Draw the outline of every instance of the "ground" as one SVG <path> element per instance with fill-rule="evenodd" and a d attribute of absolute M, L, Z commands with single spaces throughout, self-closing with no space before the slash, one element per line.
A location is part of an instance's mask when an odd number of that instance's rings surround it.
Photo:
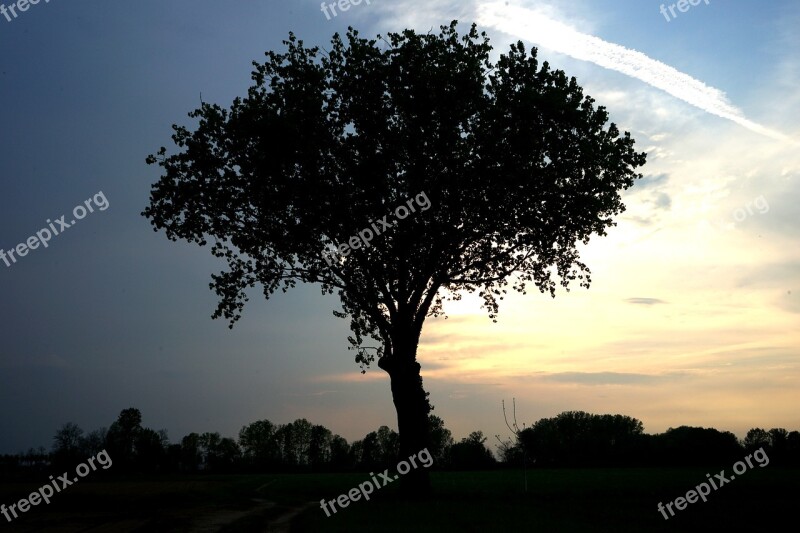
<path fill-rule="evenodd" d="M 39 504 L 9 524 L 0 514 L 0 532 L 132 532 L 171 531 L 189 532 L 422 531 L 508 531 L 512 530 L 625 532 L 660 531 L 760 531 L 797 520 L 793 510 L 800 495 L 800 470 L 769 467 L 754 469 L 710 493 L 707 502 L 697 501 L 666 521 L 656 506 L 678 498 L 716 472 L 713 468 L 659 469 L 545 469 L 528 471 L 528 492 L 524 490 L 523 472 L 519 470 L 476 472 L 432 472 L 435 496 L 430 502 L 399 501 L 396 483 L 376 491 L 369 501 L 357 501 L 328 518 L 320 507 L 319 499 L 331 500 L 370 478 L 367 474 L 206 475 L 94 480 L 87 478 L 55 495 L 49 505 Z M 37 489 L 43 482 L 1 482 L 0 501 L 7 506 Z"/>

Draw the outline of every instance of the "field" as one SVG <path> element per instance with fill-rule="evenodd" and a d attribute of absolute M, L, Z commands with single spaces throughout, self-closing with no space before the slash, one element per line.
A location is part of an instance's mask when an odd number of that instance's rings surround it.
<path fill-rule="evenodd" d="M 54 496 L 51 505 L 40 504 L 10 523 L 0 516 L 0 533 L 36 531 L 85 532 L 184 531 L 188 532 L 331 531 L 568 531 L 640 532 L 645 531 L 761 531 L 782 523 L 792 524 L 800 490 L 799 470 L 768 467 L 751 470 L 710 494 L 707 502 L 698 501 L 666 521 L 657 509 L 657 503 L 674 500 L 706 479 L 705 473 L 716 473 L 713 469 L 570 469 L 528 471 L 528 493 L 524 491 L 522 471 L 452 472 L 432 472 L 435 497 L 429 502 L 399 501 L 396 482 L 375 492 L 369 501 L 357 501 L 328 518 L 320 508 L 319 499 L 331 500 L 369 478 L 364 474 L 237 475 L 225 476 L 174 476 L 104 480 L 85 479 Z M 45 481 L 24 483 L 3 483 L 0 487 L 0 502 L 7 506 L 37 489 Z"/>

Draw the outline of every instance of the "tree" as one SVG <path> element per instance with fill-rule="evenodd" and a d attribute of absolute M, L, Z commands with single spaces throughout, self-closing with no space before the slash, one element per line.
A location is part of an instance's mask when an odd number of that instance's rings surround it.
<path fill-rule="evenodd" d="M 129 408 L 121 411 L 117 419 L 109 428 L 106 434 L 106 438 L 107 450 L 110 455 L 118 464 L 120 469 L 127 469 L 133 467 L 136 457 L 136 443 L 138 435 L 143 429 L 141 425 L 142 417 L 141 412 L 135 408 Z"/>
<path fill-rule="evenodd" d="M 769 451 L 771 441 L 769 432 L 761 428 L 752 428 L 747 433 L 742 443 L 747 452 L 752 452 L 762 447 L 766 447 Z"/>
<path fill-rule="evenodd" d="M 353 465 L 350 454 L 350 446 L 346 439 L 335 433 L 332 438 L 330 443 L 331 455 L 330 466 L 335 471 L 342 471 Z"/>
<path fill-rule="evenodd" d="M 654 436 L 655 455 L 661 459 L 664 464 L 671 466 L 699 466 L 734 461 L 741 457 L 742 449 L 735 435 L 729 432 L 724 432 L 711 428 L 681 426 L 677 428 L 669 428 L 665 433 Z"/>
<path fill-rule="evenodd" d="M 792 431 L 788 433 L 786 441 L 788 461 L 790 465 L 796 465 L 800 464 L 800 432 L 796 431 Z"/>
<path fill-rule="evenodd" d="M 454 444 L 451 431 L 445 427 L 442 419 L 434 415 L 429 415 L 430 441 L 430 445 L 429 450 L 436 466 L 443 466 L 448 456 L 450 447 Z"/>
<path fill-rule="evenodd" d="M 591 272 L 580 259 L 577 243 L 587 243 L 593 234 L 602 235 L 624 209 L 620 194 L 642 176 L 633 171 L 645 163 L 645 154 L 635 152 L 629 132 L 621 134 L 602 106 L 597 108 L 574 79 L 538 60 L 535 47 L 529 54 L 519 41 L 493 65 L 489 60 L 490 40 L 473 25 L 467 35 L 459 37 L 455 20 L 436 35 L 406 31 L 367 41 L 350 27 L 346 44 L 337 33 L 326 56 L 289 34 L 286 53 L 267 52 L 264 64 L 254 63 L 253 86 L 227 110 L 205 102 L 188 116 L 199 119 L 195 130 L 175 125 L 172 140 L 181 151 L 168 156 L 164 147 L 146 159 L 164 169 L 142 214 L 170 239 L 211 245 L 212 254 L 227 261 L 227 267 L 210 284 L 220 299 L 213 318 L 225 317 L 231 327 L 240 317 L 249 289 L 261 284 L 265 298 L 301 283 L 319 283 L 324 294 L 337 292 L 343 309 L 335 315 L 349 319 L 353 335 L 348 339 L 363 370 L 374 360 L 389 376 L 400 436 L 400 456 L 409 457 L 430 444 L 428 417 L 431 407 L 421 379 L 417 350 L 425 318 L 443 315 L 443 302 L 477 290 L 492 320 L 509 287 L 524 294 L 531 284 L 554 297 L 558 284 L 567 289 L 572 281 L 588 288 Z M 416 469 L 402 478 L 405 489 L 417 493 L 429 490 L 427 469 Z M 409 215 L 414 198 L 422 210 Z M 339 254 L 332 262 L 330 248 L 338 246 Z"/>
<path fill-rule="evenodd" d="M 68 422 L 63 425 L 56 433 L 54 440 L 53 451 L 56 452 L 62 451 L 67 452 L 75 452 L 80 449 L 84 432 L 76 423 Z"/>
<path fill-rule="evenodd" d="M 629 416 L 605 414 L 600 415 L 579 411 L 566 411 L 554 417 L 541 419 L 528 428 L 521 430 L 518 435 L 519 442 L 534 460 L 537 466 L 617 466 L 632 464 L 641 459 L 643 443 L 643 424 L 638 420 Z M 734 446 L 737 440 L 732 435 Z M 717 433 L 714 429 L 709 432 Z"/>
<path fill-rule="evenodd" d="M 494 465 L 496 461 L 490 450 L 485 444 L 487 438 L 483 436 L 482 431 L 476 431 L 452 446 L 450 449 L 452 467 L 464 469 L 485 468 Z"/>
<path fill-rule="evenodd" d="M 87 457 L 94 456 L 105 448 L 108 429 L 104 427 L 97 430 L 95 430 L 87 434 L 82 440 L 81 446 L 83 450 L 83 454 Z"/>
<path fill-rule="evenodd" d="M 382 454 L 377 432 L 374 431 L 367 434 L 364 439 L 360 441 L 361 447 L 360 465 L 362 469 L 369 470 L 379 469 L 382 464 Z"/>
<path fill-rule="evenodd" d="M 228 472 L 232 470 L 241 456 L 241 449 L 235 440 L 226 437 L 222 438 L 218 432 L 213 433 L 207 432 L 199 436 L 198 441 L 200 453 L 202 454 L 204 467 L 213 472 Z"/>
<path fill-rule="evenodd" d="M 273 467 L 277 465 L 279 458 L 278 448 L 275 433 L 276 429 L 274 424 L 266 420 L 257 421 L 245 426 L 240 430 L 239 437 L 239 442 L 244 458 L 259 469 L 263 469 Z"/>
<path fill-rule="evenodd" d="M 37 448 L 30 447 L 24 455 L 21 454 L 17 456 L 18 464 L 31 471 L 41 472 L 50 466 L 52 456 L 48 454 L 46 450 L 42 445 Z M 0 458 L 0 473 L 2 473 L 2 461 Z"/>
<path fill-rule="evenodd" d="M 348 462 L 352 465 L 358 469 L 362 467 L 362 462 L 364 455 L 364 444 L 362 440 L 355 440 L 349 447 L 349 457 Z"/>
<path fill-rule="evenodd" d="M 136 460 L 137 466 L 140 471 L 154 472 L 163 466 L 165 458 L 165 448 L 162 436 L 157 432 L 148 428 L 142 428 L 135 434 L 134 444 L 136 455 Z"/>
<path fill-rule="evenodd" d="M 398 457 L 399 449 L 399 434 L 385 425 L 379 428 L 377 432 L 377 439 L 380 451 L 380 459 L 385 467 L 393 468 L 399 460 L 408 459 L 405 457 Z"/>
<path fill-rule="evenodd" d="M 509 422 L 504 400 L 501 403 L 505 423 L 510 432 L 514 435 L 516 442 L 512 442 L 510 439 L 504 440 L 500 439 L 499 435 L 494 435 L 499 443 L 498 450 L 501 461 L 506 464 L 521 463 L 523 468 L 523 479 L 525 492 L 528 492 L 527 464 L 528 456 L 528 452 L 525 441 L 521 439 L 522 431 L 526 428 L 523 422 L 523 430 L 520 429 L 516 417 L 516 403 L 515 398 L 512 398 L 512 423 Z"/>
<path fill-rule="evenodd" d="M 788 444 L 788 438 L 789 432 L 783 428 L 773 428 L 769 430 L 770 449 L 773 456 L 781 463 L 786 459 Z"/>
<path fill-rule="evenodd" d="M 331 459 L 331 443 L 333 436 L 331 431 L 321 425 L 314 425 L 311 430 L 310 440 L 308 453 L 309 457 L 309 462 L 313 470 L 319 470 L 330 463 Z"/>
<path fill-rule="evenodd" d="M 200 436 L 196 433 L 193 432 L 183 438 L 181 442 L 180 457 L 180 465 L 181 469 L 193 472 L 198 469 L 203 460 L 200 444 Z"/>
<path fill-rule="evenodd" d="M 201 459 L 201 463 L 204 469 L 208 469 L 213 470 L 217 463 L 217 454 L 222 438 L 218 432 L 206 432 L 199 435 L 197 441 Z"/>
<path fill-rule="evenodd" d="M 84 432 L 76 423 L 68 422 L 63 425 L 56 433 L 53 439 L 53 460 L 58 465 L 63 465 L 72 463 L 80 459 L 80 453 L 82 449 Z"/>
<path fill-rule="evenodd" d="M 309 450 L 311 441 L 312 425 L 307 419 L 298 419 L 293 422 L 279 426 L 276 432 L 276 441 L 280 450 L 283 464 L 295 468 L 309 465 Z"/>

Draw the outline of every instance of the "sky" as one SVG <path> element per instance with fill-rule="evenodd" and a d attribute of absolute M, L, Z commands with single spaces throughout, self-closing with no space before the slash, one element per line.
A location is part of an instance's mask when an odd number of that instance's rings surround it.
<path fill-rule="evenodd" d="M 123 408 L 138 407 L 146 427 L 166 430 L 174 443 L 190 432 L 216 431 L 235 438 L 242 426 L 264 418 L 280 424 L 304 417 L 353 441 L 383 425 L 398 428 L 387 375 L 375 366 L 362 376 L 347 347 L 348 321 L 333 317 L 338 299 L 305 285 L 267 300 L 256 290 L 235 328 L 211 317 L 217 302 L 207 283 L 224 265 L 204 248 L 169 241 L 141 216 L 160 168 L 144 164 L 146 156 L 171 143 L 171 124 L 192 124 L 186 114 L 204 101 L 227 106 L 249 88 L 252 63 L 269 50 L 281 51 L 290 30 L 309 45 L 329 46 L 332 35 L 353 26 L 365 37 L 411 28 L 423 33 L 457 19 L 463 32 L 473 22 L 492 39 L 494 60 L 519 39 L 579 83 L 648 156 L 643 179 L 622 195 L 627 208 L 607 234 L 580 248 L 592 272 L 592 287 L 559 291 L 554 299 L 537 292 L 505 298 L 496 324 L 473 298 L 447 305 L 448 317 L 425 322 L 418 356 L 434 410 L 458 440 L 479 429 L 493 442 L 509 436 L 500 402 L 515 399 L 519 426 L 569 410 L 629 415 L 642 421 L 648 434 L 683 425 L 713 427 L 743 436 L 752 427 L 800 429 L 800 248 L 800 126 L 800 4 L 792 0 L 703 0 L 685 10 L 650 0 L 495 1 L 453 0 L 374 0 L 326 14 L 317 0 L 77 2 L 51 0 L 0 15 L 0 247 L 9 259 L 0 268 L 0 454 L 50 446 L 57 427 L 72 421 L 87 431 L 110 425 Z M 47 246 L 7 253 L 45 229 L 52 234 Z"/>

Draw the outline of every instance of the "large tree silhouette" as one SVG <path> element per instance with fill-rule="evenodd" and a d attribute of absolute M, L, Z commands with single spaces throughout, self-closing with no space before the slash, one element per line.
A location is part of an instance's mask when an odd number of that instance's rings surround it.
<path fill-rule="evenodd" d="M 619 193 L 641 176 L 633 171 L 645 162 L 645 153 L 635 153 L 629 133 L 620 134 L 603 107 L 596 108 L 574 79 L 542 62 L 520 42 L 492 65 L 488 38 L 473 25 L 467 35 L 458 36 L 455 20 L 436 34 L 421 35 L 409 30 L 368 41 L 350 27 L 345 41 L 335 34 L 330 52 L 307 47 L 290 32 L 285 53 L 266 52 L 267 62 L 256 65 L 247 97 L 235 99 L 229 110 L 206 102 L 188 116 L 199 120 L 193 129 L 174 125 L 173 141 L 181 151 L 169 156 L 163 147 L 147 161 L 163 167 L 163 177 L 152 187 L 150 204 L 143 212 L 156 230 L 164 230 L 170 239 L 212 245 L 211 253 L 227 261 L 227 269 L 212 278 L 211 287 L 221 298 L 214 317 L 236 322 L 247 299 L 246 290 L 261 284 L 265 297 L 302 283 L 320 283 L 323 294 L 338 292 L 343 309 L 335 315 L 350 318 L 353 335 L 349 339 L 362 369 L 374 361 L 389 374 L 400 434 L 400 458 L 406 458 L 429 445 L 428 415 L 431 409 L 421 378 L 416 352 L 425 318 L 442 314 L 444 300 L 477 290 L 493 320 L 508 286 L 523 294 L 531 285 L 554 296 L 557 286 L 576 281 L 587 288 L 591 278 L 575 247 L 614 224 L 612 218 L 624 210 Z M 392 212 L 414 198 L 429 198 L 430 207 L 398 220 Z M 402 478 L 407 488 L 422 492 L 429 486 L 425 470 L 415 469 Z M 352 238 L 369 227 L 381 231 L 367 247 Z M 337 258 L 327 252 L 337 245 L 343 251 Z M 391 227 L 373 225 L 384 219 Z"/>

